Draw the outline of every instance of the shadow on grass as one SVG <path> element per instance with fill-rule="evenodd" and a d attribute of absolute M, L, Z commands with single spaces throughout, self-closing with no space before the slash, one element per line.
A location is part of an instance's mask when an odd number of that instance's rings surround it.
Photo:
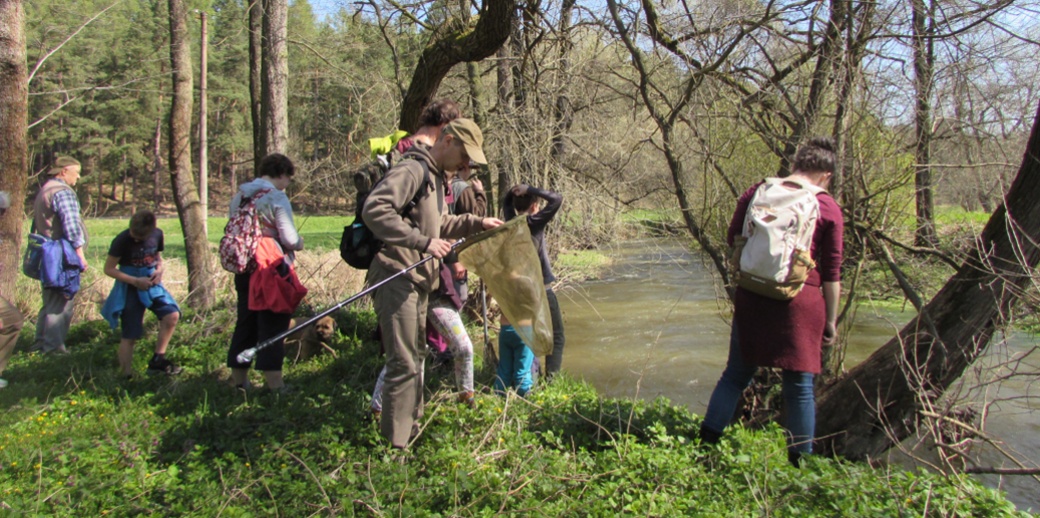
<path fill-rule="evenodd" d="M 340 356 L 322 355 L 296 365 L 286 361 L 286 380 L 296 389 L 285 396 L 260 387 L 247 393 L 230 385 L 225 361 L 234 321 L 233 313 L 223 312 L 201 316 L 186 310 L 167 355 L 185 369 L 178 377 L 144 374 L 157 327 L 153 317 L 146 318 L 146 336 L 137 343 L 134 361 L 136 376 L 129 380 L 120 375 L 117 366 L 118 331 L 111 330 L 103 320 L 73 325 L 68 337 L 69 355 L 29 353 L 36 330 L 27 326 L 20 335 L 12 367 L 4 375 L 11 385 L 0 393 L 0 408 L 10 411 L 39 412 L 37 407 L 61 399 L 74 399 L 81 396 L 121 403 L 144 404 L 168 424 L 157 453 L 164 460 L 173 461 L 199 445 L 206 456 L 218 457 L 230 452 L 247 459 L 254 451 L 292 441 L 298 436 L 319 433 L 323 439 L 350 440 L 370 433 L 372 427 L 367 419 L 370 394 L 383 360 L 371 338 L 376 316 L 369 311 L 339 311 L 335 316 L 341 328 L 333 344 Z M 259 373 L 250 371 L 255 385 L 263 383 Z"/>

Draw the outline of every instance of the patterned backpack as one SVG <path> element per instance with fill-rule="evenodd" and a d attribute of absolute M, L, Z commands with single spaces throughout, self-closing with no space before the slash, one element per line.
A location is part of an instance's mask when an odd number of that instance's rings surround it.
<path fill-rule="evenodd" d="M 254 196 L 249 198 L 243 197 L 237 211 L 229 220 L 225 227 L 224 235 L 221 240 L 219 246 L 220 261 L 224 269 L 235 274 L 249 273 L 256 268 L 255 256 L 259 241 L 262 236 L 262 228 L 256 209 L 256 202 L 271 190 L 265 189 L 257 192 Z"/>
<path fill-rule="evenodd" d="M 769 178 L 759 186 L 750 201 L 747 211 L 742 234 L 736 237 L 734 253 L 731 259 L 737 285 L 749 291 L 777 300 L 789 300 L 794 298 L 802 289 L 810 271 L 816 266 L 810 255 L 810 250 L 816 223 L 820 215 L 819 206 L 816 195 L 825 190 L 810 183 L 787 178 Z"/>

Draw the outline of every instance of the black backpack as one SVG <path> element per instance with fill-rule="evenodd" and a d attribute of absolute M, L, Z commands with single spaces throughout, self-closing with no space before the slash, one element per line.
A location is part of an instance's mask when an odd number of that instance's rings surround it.
<path fill-rule="evenodd" d="M 361 215 L 366 198 L 376 186 L 386 178 L 385 175 L 376 181 L 367 192 L 359 192 L 355 214 L 355 219 L 351 225 L 345 226 L 340 243 L 340 255 L 348 265 L 358 269 L 367 270 L 377 254 L 382 250 L 384 243 L 368 228 Z M 425 161 L 417 160 L 423 167 L 424 177 L 416 194 L 400 213 L 404 217 L 408 217 L 411 211 L 427 193 L 427 186 L 431 183 L 429 170 Z"/>

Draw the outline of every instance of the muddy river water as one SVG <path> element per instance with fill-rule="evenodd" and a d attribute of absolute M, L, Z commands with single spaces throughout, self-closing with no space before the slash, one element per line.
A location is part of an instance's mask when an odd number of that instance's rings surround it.
<path fill-rule="evenodd" d="M 566 325 L 565 371 L 589 381 L 603 395 L 652 399 L 661 395 L 701 415 L 726 361 L 729 329 L 725 306 L 712 282 L 706 264 L 677 241 L 660 239 L 626 241 L 610 251 L 615 265 L 600 278 L 558 291 Z M 1015 451 L 1033 467 L 1040 463 L 1040 386 L 1023 379 L 1006 382 L 997 394 L 994 388 L 987 396 L 1005 400 L 992 408 L 984 431 L 1005 441 L 1002 447 Z M 854 366 L 886 342 L 914 314 L 909 311 L 883 314 L 861 306 L 856 316 L 856 325 L 849 331 L 846 366 Z M 1040 482 L 1030 476 L 984 476 L 980 480 L 992 487 L 1001 487 L 1022 510 L 1040 511 Z M 1022 333 L 1008 337 L 1008 347 L 990 347 L 1004 354 L 1020 354 L 1040 345 L 1040 337 Z M 982 465 L 1016 467 L 990 448 L 976 447 Z M 1031 354 L 1032 372 L 1037 372 L 1038 353 Z M 913 462 L 904 457 L 893 461 L 907 466 Z M 980 363 L 997 360 L 985 357 Z"/>

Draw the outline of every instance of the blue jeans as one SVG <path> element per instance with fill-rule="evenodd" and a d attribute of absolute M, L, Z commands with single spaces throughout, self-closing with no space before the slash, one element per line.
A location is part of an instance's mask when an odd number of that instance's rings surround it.
<path fill-rule="evenodd" d="M 788 432 L 788 449 L 793 452 L 804 453 L 811 453 L 815 426 L 814 374 L 810 373 L 782 370 L 782 394 L 786 418 L 783 423 Z M 719 434 L 732 420 L 743 391 L 750 384 L 757 367 L 745 364 L 740 349 L 735 324 L 732 328 L 728 361 L 727 365 L 711 396 L 702 426 Z"/>
<path fill-rule="evenodd" d="M 526 346 L 512 325 L 502 325 L 499 335 L 499 362 L 494 387 L 497 392 L 503 392 L 508 388 L 515 388 L 519 396 L 526 396 L 533 384 L 533 379 L 531 373 L 531 367 L 535 357 L 531 349 Z"/>

